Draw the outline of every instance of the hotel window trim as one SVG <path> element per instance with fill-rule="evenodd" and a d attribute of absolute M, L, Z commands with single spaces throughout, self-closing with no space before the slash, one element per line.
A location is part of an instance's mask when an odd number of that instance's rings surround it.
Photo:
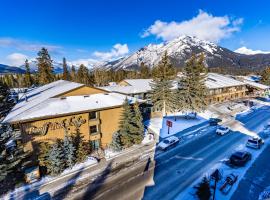
<path fill-rule="evenodd" d="M 95 111 L 93 111 L 89 113 L 89 120 L 93 120 L 97 119 L 97 112 Z"/>
<path fill-rule="evenodd" d="M 98 126 L 96 125 L 91 125 L 89 128 L 90 135 L 94 135 L 98 133 Z"/>

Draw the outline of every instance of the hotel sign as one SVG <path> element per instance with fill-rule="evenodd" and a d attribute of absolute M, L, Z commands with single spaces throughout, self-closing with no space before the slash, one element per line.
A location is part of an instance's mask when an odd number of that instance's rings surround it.
<path fill-rule="evenodd" d="M 68 131 L 73 125 L 76 129 L 79 129 L 81 125 L 86 123 L 86 120 L 81 117 L 83 116 L 77 116 L 79 117 L 72 116 L 74 117 L 64 119 L 59 121 L 60 122 L 48 122 L 44 123 L 41 127 L 31 126 L 32 127 L 27 127 L 27 132 L 30 134 L 36 134 L 41 135 L 43 136 L 47 134 L 49 130 L 65 129 L 64 130 L 64 131 Z"/>

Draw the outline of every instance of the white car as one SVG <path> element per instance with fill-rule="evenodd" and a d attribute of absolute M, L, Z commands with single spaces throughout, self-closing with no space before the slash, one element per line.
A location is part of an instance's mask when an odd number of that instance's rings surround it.
<path fill-rule="evenodd" d="M 216 134 L 220 135 L 224 135 L 228 133 L 229 133 L 230 129 L 228 127 L 222 126 L 218 126 L 217 131 L 216 129 Z"/>
<path fill-rule="evenodd" d="M 255 148 L 256 149 L 260 149 L 261 145 L 264 144 L 263 138 L 262 140 L 260 137 L 251 137 L 253 138 L 249 138 L 246 144 L 247 147 Z"/>
<path fill-rule="evenodd" d="M 179 142 L 180 141 L 178 137 L 174 136 L 170 136 L 172 137 L 169 137 L 165 139 L 161 142 L 158 144 L 157 148 L 162 150 L 164 151 L 173 146 L 177 145 Z"/>

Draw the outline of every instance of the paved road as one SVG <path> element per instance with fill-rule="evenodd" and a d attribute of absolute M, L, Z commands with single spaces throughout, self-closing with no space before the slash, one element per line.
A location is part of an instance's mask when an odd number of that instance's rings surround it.
<path fill-rule="evenodd" d="M 194 181 L 217 162 L 222 159 L 227 155 L 240 143 L 244 143 L 248 136 L 245 135 L 239 132 L 233 132 L 224 136 L 216 136 L 214 128 L 210 128 L 206 134 L 184 145 L 180 145 L 169 151 L 162 154 L 158 154 L 150 165 L 146 166 L 146 161 L 124 172 L 120 172 L 111 178 L 106 179 L 100 187 L 95 192 L 91 191 L 82 190 L 78 193 L 71 194 L 71 197 L 78 199 L 101 199 L 132 199 L 173 199 Z M 259 127 L 264 125 L 266 120 L 270 118 L 270 112 L 269 108 L 262 108 L 240 120 L 244 126 L 254 132 Z"/>
<path fill-rule="evenodd" d="M 172 199 L 178 195 L 182 190 L 188 186 L 215 162 L 222 158 L 226 153 L 228 151 L 246 137 L 246 136 L 240 133 L 233 132 L 225 136 L 217 136 L 215 133 L 215 128 L 211 127 L 208 133 L 193 141 L 182 146 L 180 145 L 169 151 L 155 157 L 154 161 L 150 163 L 146 161 L 130 169 L 123 172 L 119 172 L 117 175 L 104 180 L 102 185 L 97 189 L 93 189 L 93 184 L 89 184 L 87 187 L 83 186 L 83 190 L 77 193 L 76 192 L 68 197 L 78 199 L 130 199 Z"/>

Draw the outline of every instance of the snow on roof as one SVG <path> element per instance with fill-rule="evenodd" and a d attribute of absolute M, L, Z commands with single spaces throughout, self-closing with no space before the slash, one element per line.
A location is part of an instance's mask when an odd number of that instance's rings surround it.
<path fill-rule="evenodd" d="M 20 100 L 13 108 L 5 118 L 3 121 L 4 123 L 7 122 L 15 121 L 18 115 L 22 115 L 27 111 L 47 100 L 50 98 L 66 92 L 77 88 L 83 86 L 83 84 L 76 83 L 62 80 L 58 80 L 58 81 L 53 82 L 37 88 L 33 89 L 25 94 L 24 98 L 21 98 Z"/>
<path fill-rule="evenodd" d="M 123 94 L 132 94 L 145 93 L 151 90 L 151 88 L 150 84 L 152 81 L 152 79 L 125 79 L 124 81 L 128 83 L 129 85 L 130 86 L 112 85 L 113 86 L 98 87 L 101 89 L 112 92 L 117 92 Z"/>
<path fill-rule="evenodd" d="M 115 93 L 98 93 L 100 94 L 95 94 L 80 96 L 72 96 L 64 97 L 50 98 L 45 101 L 18 115 L 11 119 L 10 121 L 21 121 L 47 117 L 60 115 L 72 113 L 78 113 L 91 110 L 96 110 L 113 107 L 121 106 L 124 102 L 125 98 L 129 98 L 128 99 L 130 103 L 135 103 L 136 98 L 126 96 L 121 94 Z"/>
<path fill-rule="evenodd" d="M 213 73 L 208 73 L 207 78 L 205 82 L 206 87 L 209 89 L 214 89 L 228 87 L 238 86 L 245 85 L 245 83 L 229 77 L 224 75 Z"/>
<path fill-rule="evenodd" d="M 252 87 L 253 87 L 263 90 L 269 89 L 269 86 L 259 83 L 252 81 L 251 81 L 244 79 L 243 82 Z"/>
<path fill-rule="evenodd" d="M 124 81 L 128 83 L 131 86 L 135 87 L 136 89 L 140 88 L 147 87 L 148 90 L 151 90 L 150 82 L 151 84 L 152 80 L 153 79 L 125 79 Z"/>

